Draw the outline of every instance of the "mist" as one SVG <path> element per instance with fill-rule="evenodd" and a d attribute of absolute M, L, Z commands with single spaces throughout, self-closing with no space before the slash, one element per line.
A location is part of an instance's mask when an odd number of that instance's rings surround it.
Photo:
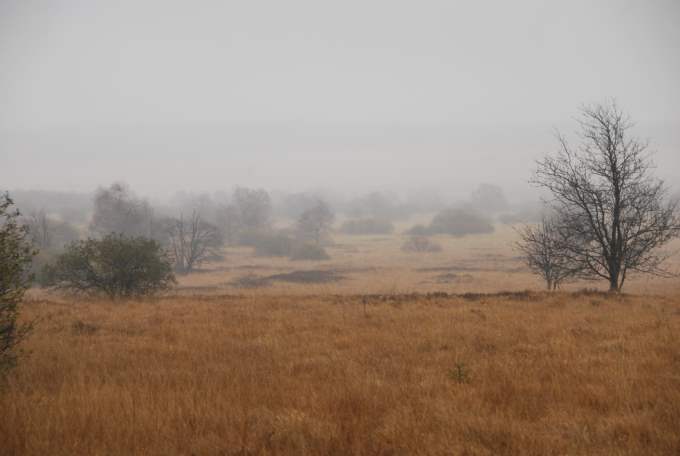
<path fill-rule="evenodd" d="M 580 105 L 613 97 L 636 122 L 635 134 L 650 141 L 659 175 L 677 191 L 680 178 L 680 58 L 680 6 L 677 2 L 577 1 L 557 5 L 539 1 L 478 3 L 470 1 L 386 2 L 202 2 L 198 5 L 163 1 L 65 1 L 49 2 L 4 0 L 0 5 L 0 182 L 1 188 L 86 192 L 122 180 L 142 194 L 161 200 L 178 191 L 201 192 L 229 191 L 239 185 L 294 192 L 322 189 L 351 195 L 369 191 L 430 192 L 451 200 L 464 199 L 480 183 L 498 184 L 516 201 L 535 198 L 534 189 L 527 184 L 537 158 L 555 149 L 554 128 L 569 134 L 576 128 L 573 119 Z"/>

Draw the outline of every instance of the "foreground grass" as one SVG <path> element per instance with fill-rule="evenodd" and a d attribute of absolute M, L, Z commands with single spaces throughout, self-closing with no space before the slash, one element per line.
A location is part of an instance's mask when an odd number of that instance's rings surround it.
<path fill-rule="evenodd" d="M 680 450 L 680 298 L 615 297 L 593 294 L 522 294 L 492 296 L 305 296 L 195 296 L 123 303 L 45 300 L 28 302 L 25 314 L 41 320 L 25 346 L 31 353 L 0 388 L 0 454 L 198 454 L 535 454 L 678 454 Z"/>

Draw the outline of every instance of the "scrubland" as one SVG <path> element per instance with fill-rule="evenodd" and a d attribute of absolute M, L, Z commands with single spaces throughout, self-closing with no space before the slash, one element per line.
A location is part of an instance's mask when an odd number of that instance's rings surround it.
<path fill-rule="evenodd" d="M 493 235 L 441 240 L 444 251 L 420 255 L 401 252 L 399 235 L 336 239 L 329 262 L 313 263 L 254 257 L 247 249 L 229 248 L 225 261 L 180 279 L 179 289 L 163 297 L 118 302 L 31 291 L 22 318 L 36 321 L 32 335 L 24 344 L 25 356 L 0 388 L 0 453 L 42 455 L 194 454 L 198 455 L 337 454 L 598 455 L 680 454 L 680 288 L 676 280 L 635 280 L 621 297 L 581 289 L 597 285 L 582 282 L 554 295 L 538 291 L 499 293 L 504 290 L 540 290 L 541 284 L 525 271 L 510 248 L 510 230 Z"/>

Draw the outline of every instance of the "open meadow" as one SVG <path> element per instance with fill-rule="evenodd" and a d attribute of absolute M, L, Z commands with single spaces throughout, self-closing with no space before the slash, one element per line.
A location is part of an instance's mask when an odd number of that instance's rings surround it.
<path fill-rule="evenodd" d="M 677 280 L 632 280 L 625 295 L 609 295 L 593 290 L 600 283 L 575 283 L 554 294 L 542 292 L 542 283 L 528 272 L 512 249 L 514 231 L 500 226 L 495 234 L 461 238 L 441 237 L 442 252 L 422 254 L 401 252 L 402 236 L 337 236 L 328 261 L 311 262 L 255 257 L 248 247 L 227 247 L 225 259 L 179 279 L 178 288 L 157 298 L 117 301 L 63 295 L 32 289 L 24 306 L 23 319 L 36 321 L 34 330 L 23 346 L 26 355 L 0 390 L 0 453 L 9 455 L 134 454 L 166 455 L 369 454 L 395 455 L 418 454 L 514 455 L 581 454 L 680 454 L 680 287 Z"/>

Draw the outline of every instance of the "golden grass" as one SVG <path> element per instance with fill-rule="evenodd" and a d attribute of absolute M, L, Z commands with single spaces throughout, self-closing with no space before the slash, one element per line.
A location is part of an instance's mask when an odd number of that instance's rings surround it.
<path fill-rule="evenodd" d="M 253 293 L 241 296 L 180 296 L 118 303 L 88 300 L 44 299 L 27 302 L 24 315 L 42 319 L 25 346 L 31 353 L 10 376 L 0 392 L 0 453 L 45 455 L 190 454 L 395 454 L 543 455 L 550 454 L 680 454 L 680 297 L 609 297 L 593 294 L 520 294 L 512 296 L 442 297 L 410 296 L 277 296 Z"/>
<path fill-rule="evenodd" d="M 575 455 L 680 454 L 680 288 L 677 281 L 637 278 L 626 290 L 637 295 L 620 297 L 581 293 L 460 296 L 425 295 L 429 292 L 463 293 L 529 289 L 540 290 L 543 285 L 522 266 L 512 249 L 513 231 L 502 227 L 495 235 L 437 239 L 445 249 L 440 253 L 420 255 L 400 252 L 404 236 L 337 237 L 329 261 L 316 263 L 254 257 L 248 248 L 228 248 L 226 260 L 180 279 L 180 288 L 162 298 L 123 302 L 63 297 L 32 289 L 22 316 L 39 322 L 24 347 L 29 353 L 0 388 L 0 454 L 59 455 L 188 454 L 203 455 L 345 454 Z M 260 288 L 238 288 L 233 283 L 248 274 L 258 277 L 313 269 L 337 272 L 344 280 L 320 284 L 273 283 Z M 600 284 L 576 283 L 568 287 L 571 291 Z"/>

